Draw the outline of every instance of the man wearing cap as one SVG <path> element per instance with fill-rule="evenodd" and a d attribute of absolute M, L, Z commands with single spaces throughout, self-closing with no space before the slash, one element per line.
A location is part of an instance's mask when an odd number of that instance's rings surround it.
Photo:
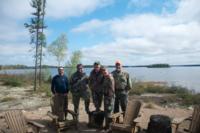
<path fill-rule="evenodd" d="M 102 85 L 103 79 L 103 75 L 100 71 L 100 62 L 95 62 L 93 66 L 94 66 L 94 68 L 91 72 L 89 78 L 89 84 L 90 90 L 91 88 L 93 102 L 96 109 L 96 111 L 100 111 L 101 103 L 102 105 L 103 93 Z"/>
<path fill-rule="evenodd" d="M 128 73 L 122 70 L 122 66 L 120 61 L 116 61 L 115 65 L 116 69 L 112 72 L 112 74 L 114 78 L 115 84 L 115 98 L 114 113 L 120 112 L 119 111 L 119 106 L 121 106 L 121 110 L 124 112 L 125 112 L 128 100 L 128 93 L 129 91 L 132 87 L 131 78 L 130 78 Z"/>
<path fill-rule="evenodd" d="M 89 80 L 87 74 L 86 76 L 86 72 L 85 74 L 83 70 L 83 66 L 82 64 L 78 64 L 77 67 L 77 71 L 73 74 L 72 75 L 70 81 L 71 90 L 73 98 L 74 110 L 75 113 L 79 114 L 79 108 L 80 98 L 83 98 L 85 103 L 85 110 L 88 114 L 89 112 L 90 96 L 89 90 L 88 81 Z"/>
<path fill-rule="evenodd" d="M 68 79 L 65 75 L 64 73 L 64 69 L 63 67 L 59 67 L 58 69 L 58 73 L 57 75 L 53 77 L 51 84 L 51 90 L 53 94 L 53 98 L 54 104 L 58 104 L 60 105 L 57 112 L 64 113 L 66 118 L 66 111 L 68 108 L 68 92 L 69 90 Z M 59 114 L 58 113 L 59 117 L 60 115 L 59 120 L 63 120 L 64 118 L 64 116 Z"/>
<path fill-rule="evenodd" d="M 101 70 L 104 77 L 103 84 L 104 100 L 104 105 L 105 121 L 105 128 L 106 130 L 109 129 L 109 126 L 112 121 L 111 115 L 113 111 L 114 107 L 115 94 L 114 81 L 113 77 L 108 71 L 105 67 L 101 67 Z"/>

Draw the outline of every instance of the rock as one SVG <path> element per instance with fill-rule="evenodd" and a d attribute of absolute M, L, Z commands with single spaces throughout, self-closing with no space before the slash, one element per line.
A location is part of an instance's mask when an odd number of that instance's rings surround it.
<path fill-rule="evenodd" d="M 194 109 L 191 105 L 190 107 L 189 105 L 188 110 L 193 110 Z"/>
<path fill-rule="evenodd" d="M 46 93 L 41 93 L 42 98 L 43 97 L 46 97 Z"/>

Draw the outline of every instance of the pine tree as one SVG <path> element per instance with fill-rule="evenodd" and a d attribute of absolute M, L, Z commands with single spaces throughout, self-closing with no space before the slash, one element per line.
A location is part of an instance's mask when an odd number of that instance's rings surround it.
<path fill-rule="evenodd" d="M 35 62 L 34 86 L 34 91 L 36 91 L 37 85 L 38 74 L 37 70 L 39 66 L 40 70 L 39 77 L 39 85 L 41 85 L 41 80 L 42 58 L 42 48 L 45 44 L 45 36 L 43 32 L 43 29 L 47 27 L 45 26 L 44 25 L 45 8 L 46 0 L 32 0 L 31 2 L 31 6 L 34 10 L 34 12 L 32 14 L 33 17 L 31 19 L 29 24 L 27 23 L 24 24 L 27 29 L 28 27 L 31 38 L 31 44 L 34 44 L 35 54 L 34 56 Z"/>

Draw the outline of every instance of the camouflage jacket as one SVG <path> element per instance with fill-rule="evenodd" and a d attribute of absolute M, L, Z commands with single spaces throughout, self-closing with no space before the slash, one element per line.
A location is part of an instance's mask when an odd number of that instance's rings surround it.
<path fill-rule="evenodd" d="M 126 90 L 127 91 L 131 89 L 132 87 L 132 85 L 131 78 L 130 78 L 128 73 L 123 71 L 119 72 L 117 72 L 116 70 L 112 72 L 113 78 L 114 76 L 115 85 L 115 89 L 116 91 L 121 90 Z"/>
<path fill-rule="evenodd" d="M 92 91 L 96 91 L 101 92 L 103 91 L 102 86 L 103 80 L 103 76 L 101 72 L 96 73 L 94 70 L 92 70 L 89 77 L 89 86 Z"/>
<path fill-rule="evenodd" d="M 75 72 L 71 77 L 70 82 L 71 90 L 72 94 L 74 92 L 84 91 L 88 89 L 89 88 L 88 85 L 88 77 L 85 73 Z"/>
<path fill-rule="evenodd" d="M 104 79 L 103 84 L 103 88 L 104 96 L 107 97 L 114 97 L 115 91 L 114 83 L 114 79 L 112 75 L 107 75 L 109 76 L 105 76 Z"/>

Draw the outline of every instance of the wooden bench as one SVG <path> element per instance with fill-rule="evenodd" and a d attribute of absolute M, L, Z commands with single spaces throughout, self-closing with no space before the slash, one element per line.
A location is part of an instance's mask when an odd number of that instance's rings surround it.
<path fill-rule="evenodd" d="M 61 130 L 67 129 L 73 127 L 76 129 L 79 127 L 77 127 L 78 121 L 78 115 L 74 112 L 70 110 L 66 109 L 63 109 L 64 107 L 63 97 L 61 96 L 53 96 L 50 103 L 51 103 L 51 107 L 52 111 L 48 111 L 47 114 L 52 120 L 52 123 L 55 128 L 56 128 L 57 132 L 58 133 L 60 133 Z M 67 114 L 71 114 L 72 118 L 71 120 L 67 119 L 66 116 Z"/>
<path fill-rule="evenodd" d="M 7 132 L 14 133 L 38 133 L 43 130 L 44 130 L 45 126 L 36 122 L 32 121 L 27 121 L 23 114 L 21 110 L 12 110 L 5 112 L 5 120 L 8 126 L 8 128 L 0 129 L 3 131 L 1 132 L 9 133 Z"/>
<path fill-rule="evenodd" d="M 184 118 L 180 119 L 182 118 L 177 118 L 173 119 L 172 124 L 174 124 L 176 128 L 175 127 L 175 131 L 176 133 L 180 132 L 178 130 L 179 126 L 183 121 L 188 120 L 191 122 L 189 128 L 190 129 L 184 129 L 185 132 L 192 133 L 200 133 L 200 105 L 196 106 L 195 105 L 194 110 L 192 116 L 193 117 Z"/>

